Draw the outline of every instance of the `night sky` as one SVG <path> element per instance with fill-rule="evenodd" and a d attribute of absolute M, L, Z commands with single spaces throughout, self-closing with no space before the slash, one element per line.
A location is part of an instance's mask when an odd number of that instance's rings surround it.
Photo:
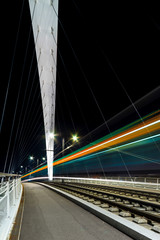
<path fill-rule="evenodd" d="M 86 143 L 99 137 L 106 135 L 109 131 L 113 131 L 139 118 L 138 113 L 142 117 L 155 110 L 159 109 L 160 90 L 159 86 L 160 72 L 160 15 L 158 11 L 158 6 L 145 5 L 141 6 L 129 4 L 117 4 L 102 1 L 97 5 L 98 1 L 72 0 L 65 1 L 59 0 L 58 50 L 57 65 L 56 111 L 55 132 L 57 133 L 56 152 L 60 151 L 61 138 L 65 138 L 66 143 L 73 133 L 77 133 L 82 140 Z M 45 144 L 43 119 L 39 83 L 29 9 L 28 0 L 17 0 L 3 3 L 7 4 L 0 9 L 6 13 L 1 20 L 1 69 L 0 92 L 0 114 L 2 126 L 0 136 L 0 171 L 3 171 L 6 160 L 6 170 L 19 171 L 18 167 L 29 165 L 29 154 L 41 159 L 45 154 Z M 84 138 L 85 134 L 91 138 Z"/>

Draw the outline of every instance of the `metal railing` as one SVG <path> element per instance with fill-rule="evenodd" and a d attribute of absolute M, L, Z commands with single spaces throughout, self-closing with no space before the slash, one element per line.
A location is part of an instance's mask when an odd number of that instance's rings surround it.
<path fill-rule="evenodd" d="M 132 178 L 126 177 L 117 177 L 95 178 L 69 177 L 56 177 L 56 176 L 52 178 L 54 182 L 64 182 L 83 183 L 93 184 L 104 185 L 117 186 L 121 187 L 140 188 L 154 190 L 159 191 L 160 189 L 160 178 L 142 177 L 136 177 Z M 21 182 L 34 181 L 43 181 L 48 180 L 48 177 L 35 177 L 37 178 L 32 178 L 24 180 Z"/>
<path fill-rule="evenodd" d="M 117 186 L 122 187 L 141 188 L 153 190 L 160 190 L 160 178 L 145 178 L 141 177 L 129 178 L 118 177 L 108 178 L 83 178 L 65 177 L 54 177 L 54 181 L 60 181 L 67 182 L 84 183 L 93 184 L 104 185 Z"/>
<path fill-rule="evenodd" d="M 15 178 L 17 179 L 10 180 L 0 183 L 0 240 L 2 239 L 4 240 L 9 239 L 9 236 L 12 229 L 13 223 L 17 213 L 20 202 L 21 197 L 22 193 L 21 179 L 19 178 Z"/>

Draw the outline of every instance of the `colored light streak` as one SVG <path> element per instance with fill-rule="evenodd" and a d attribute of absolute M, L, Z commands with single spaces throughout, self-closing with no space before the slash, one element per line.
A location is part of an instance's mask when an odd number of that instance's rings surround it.
<path fill-rule="evenodd" d="M 69 161 L 73 159 L 81 157 L 87 154 L 90 154 L 96 151 L 99 151 L 105 148 L 108 148 L 114 145 L 116 145 L 132 139 L 140 136 L 146 134 L 150 133 L 159 129 L 160 129 L 160 120 L 156 120 L 156 121 L 149 123 L 148 124 L 132 130 L 131 131 L 127 131 L 126 133 L 118 135 L 117 137 L 111 138 L 108 140 L 94 146 L 87 148 L 89 149 L 84 150 L 60 160 L 54 162 L 53 165 L 54 166 L 58 165 L 65 162 Z M 142 125 L 141 123 L 140 125 Z"/>
<path fill-rule="evenodd" d="M 84 150 L 84 148 L 75 153 L 74 153 L 63 158 L 55 161 L 51 165 L 55 166 L 74 160 L 78 159 L 86 155 L 90 154 L 94 155 L 91 153 L 99 154 L 98 151 L 101 151 L 100 153 L 102 153 L 103 152 L 101 150 L 106 149 L 104 152 L 117 150 L 118 149 L 144 141 L 153 138 L 160 136 L 159 134 L 153 136 L 145 137 L 143 137 L 154 132 L 160 129 L 160 115 L 158 115 L 154 117 L 136 125 L 132 127 L 128 130 L 123 131 L 122 133 L 118 133 L 117 135 L 110 137 L 106 140 L 104 140 L 89 147 L 88 148 L 88 144 Z M 29 173 L 21 177 L 23 178 L 35 173 L 43 170 L 47 168 L 46 164 L 45 166 L 44 166 Z M 135 140 L 136 138 L 140 138 L 141 136 L 141 139 Z M 127 141 L 132 141 L 133 142 L 129 142 Z"/>
<path fill-rule="evenodd" d="M 104 150 L 100 152 L 97 152 L 85 157 L 86 158 L 92 158 L 92 157 L 100 155 L 106 153 L 114 151 L 120 151 L 121 148 L 125 148 L 129 146 L 139 144 L 137 143 L 143 142 L 148 140 L 153 139 L 160 137 L 160 134 L 156 134 L 158 135 L 154 135 L 150 137 L 145 138 L 138 140 L 125 144 L 121 145 L 117 147 L 109 148 L 111 149 Z"/>
<path fill-rule="evenodd" d="M 143 160 L 157 164 L 160 164 L 160 162 L 157 162 L 158 159 L 153 159 L 141 156 L 131 152 L 125 151 L 122 149 L 127 149 L 131 147 L 135 147 L 139 145 L 139 143 L 143 142 L 143 148 L 146 140 L 147 141 L 152 140 L 152 143 L 154 143 L 154 138 L 155 140 L 155 141 L 160 140 L 160 136 L 160 134 L 158 134 L 150 137 L 148 137 L 135 141 L 125 144 L 121 145 L 117 147 L 109 148 L 109 149 L 98 152 L 88 155 L 84 156 L 80 158 L 74 159 L 71 161 L 69 161 L 62 164 L 71 164 L 77 162 L 88 161 L 93 162 L 91 161 L 96 159 L 95 158 L 103 156 L 101 155 L 107 156 L 107 153 L 115 152 L 124 153 L 122 154 L 133 156 L 142 160 L 143 158 Z M 108 159 L 104 160 L 107 161 L 107 160 Z M 158 138 L 159 138 L 159 139 L 155 139 Z"/>

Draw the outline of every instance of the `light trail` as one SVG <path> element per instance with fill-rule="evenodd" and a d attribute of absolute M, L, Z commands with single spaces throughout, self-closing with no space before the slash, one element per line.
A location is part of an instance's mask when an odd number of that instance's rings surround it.
<path fill-rule="evenodd" d="M 132 127 L 128 130 L 123 131 L 125 132 L 120 133 L 113 137 L 113 136 L 108 139 L 87 148 L 87 146 L 86 145 L 86 149 L 80 150 L 77 152 L 58 160 L 53 162 L 52 165 L 55 166 L 68 162 L 72 160 L 76 160 L 76 159 L 92 153 L 96 152 L 95 155 L 98 154 L 102 153 L 103 152 L 102 151 L 98 153 L 98 150 L 99 151 L 105 148 L 110 148 L 103 151 L 104 152 L 113 151 L 118 149 L 124 147 L 131 145 L 147 140 L 155 138 L 160 136 L 160 134 L 153 135 L 145 138 L 136 140 L 122 145 L 117 146 L 119 144 L 121 144 L 130 140 L 144 136 L 152 133 L 160 129 L 160 115 L 158 115 L 142 123 L 137 124 L 137 125 Z M 46 165 L 33 171 L 21 177 L 23 178 L 43 170 L 47 169 Z M 112 146 L 116 146 L 116 147 L 112 147 Z"/>
<path fill-rule="evenodd" d="M 160 120 L 157 120 L 157 121 L 150 123 L 137 129 L 135 129 L 126 133 L 111 139 L 103 142 L 99 144 L 92 147 L 87 148 L 89 149 L 83 150 L 81 151 L 65 158 L 54 162 L 53 165 L 54 166 L 58 165 L 58 164 L 66 162 L 76 158 L 79 157 L 86 155 L 87 153 L 89 154 L 97 150 L 100 150 L 104 148 L 109 147 L 113 145 L 115 145 L 122 142 L 129 140 L 134 137 L 138 137 L 143 134 L 141 133 L 147 134 L 148 132 L 150 133 L 160 128 Z M 131 135 L 134 134 L 134 136 L 133 136 L 129 138 L 125 138 L 127 136 Z M 124 138 L 123 140 L 124 141 L 115 141 L 121 139 Z M 146 129 L 147 127 L 147 131 L 146 132 L 142 130 Z M 136 132 L 140 132 L 139 133 L 135 135 Z M 113 144 L 109 144 L 113 142 L 115 143 Z M 153 127 L 154 126 L 156 127 Z"/>
<path fill-rule="evenodd" d="M 150 139 L 154 139 L 155 138 L 160 137 L 160 134 L 156 134 L 158 135 L 154 135 L 150 137 L 145 138 L 138 140 L 125 144 L 121 145 L 117 147 L 112 148 L 99 152 L 95 153 L 89 156 L 91 157 L 99 155 L 107 152 L 116 151 L 120 149 L 121 148 L 122 148 L 132 145 L 136 144 L 140 142 L 146 141 Z"/>

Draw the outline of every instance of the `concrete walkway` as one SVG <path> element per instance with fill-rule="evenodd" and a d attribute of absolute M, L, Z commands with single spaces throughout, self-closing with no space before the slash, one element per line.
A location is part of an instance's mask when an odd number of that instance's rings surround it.
<path fill-rule="evenodd" d="M 21 229 L 20 240 L 131 240 L 131 238 L 122 233 L 118 230 L 109 225 L 87 211 L 68 200 L 54 192 L 44 187 L 34 183 L 24 183 L 25 197 L 24 212 Z"/>

